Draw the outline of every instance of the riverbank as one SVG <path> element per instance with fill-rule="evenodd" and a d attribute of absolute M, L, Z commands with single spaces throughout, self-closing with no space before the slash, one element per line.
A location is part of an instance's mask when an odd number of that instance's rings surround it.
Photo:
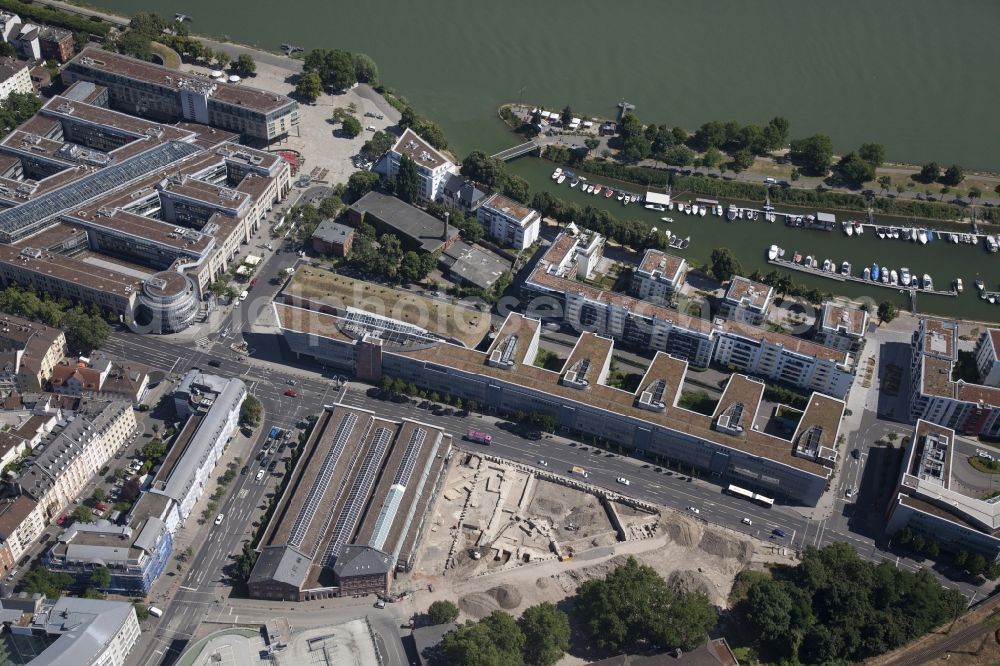
<path fill-rule="evenodd" d="M 558 164 L 643 185 L 664 186 L 669 181 L 661 174 L 679 174 L 701 176 L 727 182 L 764 186 L 781 183 L 782 189 L 824 193 L 838 193 L 852 197 L 841 202 L 829 201 L 825 205 L 846 210 L 866 210 L 868 206 L 861 188 L 856 189 L 827 182 L 824 178 L 797 176 L 798 170 L 788 159 L 786 148 L 755 158 L 752 166 L 739 172 L 708 166 L 672 165 L 649 158 L 629 165 L 617 161 L 619 152 L 597 129 L 603 125 L 617 123 L 616 119 L 574 114 L 576 118 L 590 123 L 591 127 L 567 129 L 557 120 L 545 123 L 544 132 L 547 137 L 557 137 L 566 147 L 566 153 L 544 155 Z M 993 223 L 1000 223 L 1000 211 L 991 208 L 1000 205 L 997 189 L 1000 185 L 1000 174 L 987 172 L 967 173 L 961 185 L 950 187 L 921 183 L 912 177 L 920 172 L 920 166 L 891 163 L 875 170 L 876 177 L 867 184 L 876 201 L 875 208 L 886 214 L 969 221 L 971 217 L 962 211 L 974 202 L 985 206 L 981 215 Z M 497 114 L 513 133 L 529 121 L 536 107 L 526 103 L 506 103 L 498 108 Z M 702 194 L 746 198 L 749 196 L 717 187 L 695 191 Z M 696 165 L 705 158 L 703 153 L 691 151 Z M 672 132 L 691 137 L 695 132 L 675 128 Z M 898 206 L 892 202 L 915 201 L 913 206 Z M 587 155 L 582 159 L 569 151 L 571 147 Z M 975 188 L 980 193 L 978 199 L 969 198 L 969 192 Z M 954 207 L 934 212 L 938 205 Z M 677 144 L 691 149 L 691 141 Z M 839 160 L 840 155 L 833 155 L 833 164 Z M 764 197 L 764 189 L 754 196 Z M 790 204 L 797 197 L 787 197 Z"/>

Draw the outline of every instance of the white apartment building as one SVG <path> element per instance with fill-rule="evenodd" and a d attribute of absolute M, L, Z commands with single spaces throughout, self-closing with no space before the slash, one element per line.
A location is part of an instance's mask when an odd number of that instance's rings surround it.
<path fill-rule="evenodd" d="M 730 282 L 720 308 L 720 314 L 727 319 L 748 325 L 759 326 L 764 322 L 773 297 L 773 290 L 770 286 L 750 280 L 740 276 L 735 276 Z"/>
<path fill-rule="evenodd" d="M 823 306 L 817 332 L 816 339 L 819 343 L 832 348 L 844 351 L 857 351 L 862 347 L 869 320 L 869 316 L 866 311 L 848 304 L 842 304 L 826 301 Z"/>
<path fill-rule="evenodd" d="M 412 129 L 407 128 L 405 132 L 385 156 L 383 173 L 389 178 L 394 178 L 398 172 L 401 159 L 405 155 L 415 162 L 420 181 L 419 198 L 426 201 L 434 201 L 443 196 L 444 184 L 450 175 L 456 172 L 456 165 L 416 134 Z"/>
<path fill-rule="evenodd" d="M 15 562 L 21 557 L 25 550 L 31 546 L 44 530 L 47 523 L 41 510 L 41 505 L 33 499 L 26 495 L 20 495 L 14 498 L 0 501 L 0 548 L 8 548 L 10 553 L 10 561 Z"/>
<path fill-rule="evenodd" d="M 532 245 L 538 239 L 541 219 L 540 213 L 501 194 L 496 193 L 487 198 L 477 211 L 477 219 L 482 224 L 487 235 L 504 246 L 522 250 Z"/>
<path fill-rule="evenodd" d="M 5 41 L 10 41 L 11 37 L 16 35 L 22 22 L 20 17 L 16 14 L 8 12 L 0 12 L 0 36 Z"/>
<path fill-rule="evenodd" d="M 720 322 L 719 333 L 714 352 L 714 360 L 723 365 L 731 366 L 737 370 L 779 381 L 801 388 L 816 391 L 843 399 L 847 394 L 853 382 L 853 358 L 848 353 L 836 351 L 809 341 L 734 322 Z"/>
<path fill-rule="evenodd" d="M 121 447 L 127 443 L 136 429 L 136 418 L 131 403 L 123 400 L 113 401 L 84 401 L 77 412 L 71 416 L 69 422 L 50 433 L 36 449 L 35 460 L 17 479 L 23 491 L 40 503 L 42 515 L 49 521 L 64 507 L 72 503 L 87 484 Z"/>
<path fill-rule="evenodd" d="M 1000 329 L 988 329 L 981 334 L 977 343 L 975 354 L 976 362 L 982 384 L 993 387 L 1000 387 L 1000 357 L 998 353 L 1000 349 Z"/>
<path fill-rule="evenodd" d="M 640 299 L 661 305 L 670 305 L 673 301 L 675 292 L 683 285 L 688 266 L 683 258 L 668 254 L 656 249 L 647 249 L 642 260 L 633 273 L 632 289 Z"/>
<path fill-rule="evenodd" d="M 30 662 L 39 666 L 83 665 L 88 666 L 124 666 L 141 633 L 134 606 L 128 601 L 108 601 L 64 596 L 55 601 L 45 599 L 33 600 L 4 599 L 1 608 L 33 613 L 25 628 L 35 635 L 45 635 L 55 640 Z M 27 604 L 33 604 L 35 609 L 25 608 Z"/>
<path fill-rule="evenodd" d="M 34 88 L 30 76 L 28 68 L 24 63 L 10 58 L 2 58 L 0 61 L 0 100 L 4 100 L 12 93 L 34 93 Z"/>

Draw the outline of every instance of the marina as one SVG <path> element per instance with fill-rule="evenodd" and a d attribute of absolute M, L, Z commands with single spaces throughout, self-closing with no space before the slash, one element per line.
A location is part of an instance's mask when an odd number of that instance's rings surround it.
<path fill-rule="evenodd" d="M 806 256 L 805 260 L 813 260 L 809 264 L 788 260 L 778 256 L 773 256 L 769 251 L 768 258 L 768 263 L 775 266 L 821 277 L 839 282 L 854 282 L 866 285 L 891 289 L 900 293 L 910 292 L 911 296 L 920 293 L 951 297 L 957 297 L 960 293 L 958 289 L 940 290 L 932 288 L 923 288 L 911 285 L 907 286 L 891 280 L 884 282 L 879 279 L 880 273 L 866 267 L 865 269 L 866 275 L 870 275 L 869 279 L 844 272 L 835 272 L 829 268 L 825 269 L 811 264 L 817 260 Z M 872 268 L 877 269 L 879 265 L 875 264 Z M 896 274 L 896 270 L 892 270 L 891 274 Z M 799 257 L 799 252 L 794 255 Z"/>

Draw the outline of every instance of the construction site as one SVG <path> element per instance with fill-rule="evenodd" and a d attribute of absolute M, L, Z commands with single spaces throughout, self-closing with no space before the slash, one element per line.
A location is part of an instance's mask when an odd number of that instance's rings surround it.
<path fill-rule="evenodd" d="M 431 598 L 456 600 L 465 617 L 480 618 L 499 608 L 514 613 L 543 601 L 557 602 L 574 594 L 582 581 L 603 577 L 631 555 L 657 570 L 674 590 L 702 591 L 717 605 L 725 607 L 733 579 L 740 570 L 774 561 L 787 561 L 787 557 L 757 548 L 747 536 L 711 526 L 696 518 L 650 505 L 602 488 L 593 487 L 578 479 L 483 455 L 455 451 L 408 584 L 413 589 L 426 585 L 432 589 Z"/>

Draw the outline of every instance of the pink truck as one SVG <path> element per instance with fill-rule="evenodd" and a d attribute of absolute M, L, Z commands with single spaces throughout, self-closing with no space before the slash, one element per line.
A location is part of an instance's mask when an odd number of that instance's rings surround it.
<path fill-rule="evenodd" d="M 492 438 L 490 434 L 476 430 L 469 430 L 466 436 L 466 439 L 487 445 L 491 445 Z"/>

